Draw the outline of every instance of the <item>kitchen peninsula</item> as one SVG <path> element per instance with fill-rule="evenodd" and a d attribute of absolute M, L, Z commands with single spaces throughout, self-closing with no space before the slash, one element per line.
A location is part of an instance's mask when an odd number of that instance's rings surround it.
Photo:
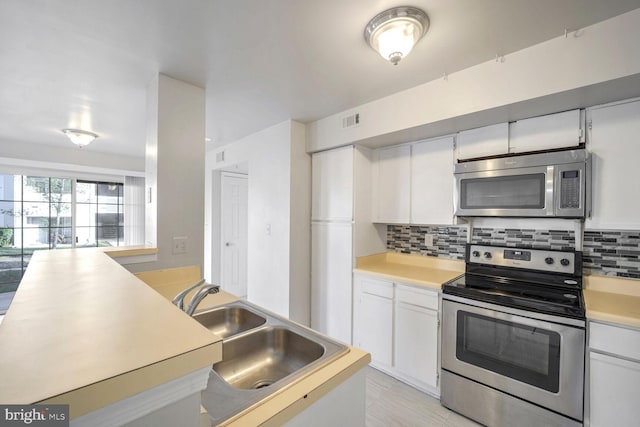
<path fill-rule="evenodd" d="M 0 401 L 4 404 L 70 404 L 71 425 L 119 425 L 164 417 L 161 425 L 171 425 L 171 417 L 182 416 L 181 425 L 198 424 L 200 417 L 200 390 L 205 389 L 211 365 L 222 359 L 222 340 L 171 304 L 168 300 L 123 268 L 101 248 L 39 251 L 34 254 L 11 306 L 0 326 L 0 342 L 4 351 L 0 352 Z M 286 390 L 236 416 L 235 420 L 280 424 L 292 418 L 368 364 L 368 353 L 351 348 L 346 355 L 302 378 Z M 233 299 L 228 293 L 207 297 L 205 305 L 216 305 Z"/>

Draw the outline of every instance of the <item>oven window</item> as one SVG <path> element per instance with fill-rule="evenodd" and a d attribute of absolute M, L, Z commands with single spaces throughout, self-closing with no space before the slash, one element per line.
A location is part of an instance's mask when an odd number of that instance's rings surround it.
<path fill-rule="evenodd" d="M 474 365 L 551 392 L 559 392 L 560 335 L 556 332 L 531 327 L 458 310 L 457 321 L 456 354 L 458 359 Z"/>
<path fill-rule="evenodd" d="M 460 183 L 461 199 L 461 208 L 466 209 L 545 209 L 545 173 L 534 174 L 517 175 L 482 178 L 462 179 Z"/>

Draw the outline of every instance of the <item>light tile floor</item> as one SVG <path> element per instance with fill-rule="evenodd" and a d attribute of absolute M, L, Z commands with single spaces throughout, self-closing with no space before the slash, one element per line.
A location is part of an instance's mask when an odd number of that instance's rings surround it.
<path fill-rule="evenodd" d="M 403 383 L 371 367 L 367 367 L 366 406 L 366 427 L 426 427 L 430 426 L 445 427 L 476 427 L 480 425 L 468 419 L 443 407 L 438 400 Z"/>

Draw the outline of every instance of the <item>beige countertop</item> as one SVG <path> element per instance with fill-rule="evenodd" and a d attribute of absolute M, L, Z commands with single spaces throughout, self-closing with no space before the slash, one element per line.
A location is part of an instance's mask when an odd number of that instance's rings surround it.
<path fill-rule="evenodd" d="M 221 359 L 222 345 L 220 340 L 122 267 L 100 248 L 35 251 L 11 305 L 0 326 L 0 400 L 3 404 L 60 403 L 70 404 L 70 417 L 74 418 L 210 365 Z"/>
<path fill-rule="evenodd" d="M 153 247 L 142 245 L 137 246 L 111 247 L 102 248 L 103 251 L 113 258 L 133 256 L 148 255 L 157 254 L 159 250 L 155 247 Z"/>
<path fill-rule="evenodd" d="M 625 326 L 640 327 L 640 280 L 607 276 L 587 275 L 584 278 L 583 291 L 586 308 L 586 315 L 588 319 L 620 324 Z"/>
<path fill-rule="evenodd" d="M 441 289 L 442 285 L 464 273 L 465 263 L 463 261 L 434 257 L 387 252 L 378 254 L 357 258 L 355 273 L 374 275 L 390 280 L 398 281 L 434 289 Z"/>

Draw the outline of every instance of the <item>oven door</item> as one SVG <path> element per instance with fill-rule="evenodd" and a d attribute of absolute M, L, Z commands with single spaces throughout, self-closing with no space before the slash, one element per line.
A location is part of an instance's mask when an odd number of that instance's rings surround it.
<path fill-rule="evenodd" d="M 463 172 L 455 174 L 456 185 L 455 208 L 455 214 L 459 216 L 505 216 L 528 217 L 542 217 L 554 215 L 554 166 L 537 166 L 522 168 L 473 172 Z"/>
<path fill-rule="evenodd" d="M 583 413 L 584 355 L 585 329 L 535 319 L 501 311 L 502 307 L 457 297 L 446 296 L 460 302 L 443 299 L 442 364 L 444 369 L 581 421 Z M 513 308 L 506 311 L 521 312 Z"/>

